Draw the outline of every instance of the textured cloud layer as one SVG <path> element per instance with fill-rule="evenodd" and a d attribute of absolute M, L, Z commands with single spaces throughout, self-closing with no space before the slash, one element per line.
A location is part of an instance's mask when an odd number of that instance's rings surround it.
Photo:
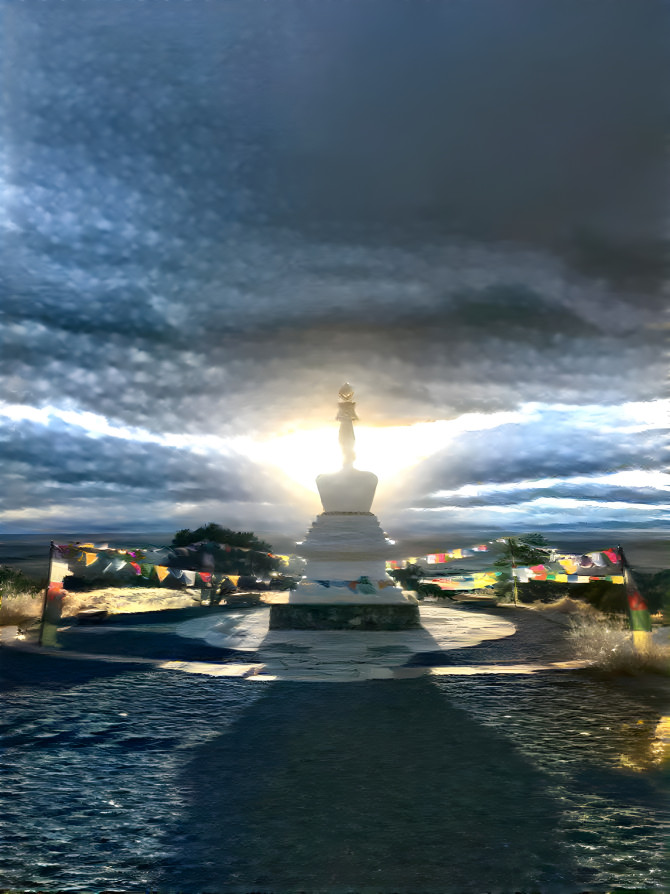
<path fill-rule="evenodd" d="M 289 502 L 243 455 L 198 454 L 162 436 L 259 437 L 330 420 L 336 390 L 345 378 L 354 383 L 365 423 L 404 424 L 513 409 L 526 404 L 602 407 L 603 420 L 625 401 L 653 402 L 666 372 L 662 207 L 666 4 L 618 2 L 460 3 L 312 4 L 49 4 L 30 0 L 7 6 L 0 215 L 6 249 L 0 274 L 2 400 L 21 406 L 98 414 L 114 425 L 153 433 L 154 441 L 96 435 L 64 420 L 2 422 L 4 523 L 66 505 L 74 519 L 86 499 L 121 522 L 141 507 L 146 520 L 227 505 L 241 519 L 262 518 L 262 505 Z M 542 424 L 468 434 L 406 478 L 405 506 L 437 511 L 441 493 L 471 484 L 559 478 L 541 492 L 577 496 L 571 477 L 655 465 L 665 436 L 660 428 L 630 436 L 607 427 L 581 434 L 574 411 L 544 412 Z M 454 506 L 513 506 L 539 493 L 533 490 L 450 495 Z M 591 485 L 581 493 L 607 503 L 608 484 Z M 655 503 L 633 486 L 623 502 Z"/>

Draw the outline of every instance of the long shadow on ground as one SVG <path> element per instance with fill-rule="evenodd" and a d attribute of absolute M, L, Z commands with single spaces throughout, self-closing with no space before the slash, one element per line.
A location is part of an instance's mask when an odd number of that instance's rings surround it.
<path fill-rule="evenodd" d="M 65 651 L 111 655 L 131 658 L 138 657 L 159 660 L 198 661 L 219 663 L 229 661 L 254 660 L 254 654 L 211 646 L 203 641 L 179 636 L 174 629 L 181 622 L 209 615 L 226 617 L 226 608 L 204 606 L 191 608 L 132 613 L 112 616 L 99 628 L 93 625 L 77 625 L 74 618 L 71 626 L 58 632 L 58 645 Z M 144 626 L 142 630 L 126 628 Z"/>
<path fill-rule="evenodd" d="M 550 661 L 558 661 L 573 657 L 571 648 L 567 642 L 567 621 L 560 623 L 538 612 L 522 608 L 487 606 L 453 606 L 448 607 L 468 614 L 484 614 L 502 618 L 515 624 L 517 628 L 514 634 L 495 640 L 488 640 L 475 645 L 462 648 L 419 653 L 415 655 L 407 662 L 407 666 L 453 666 L 474 664 L 532 662 L 542 663 Z"/>
<path fill-rule="evenodd" d="M 108 663 L 92 660 L 70 660 L 48 654 L 42 654 L 34 652 L 23 652 L 17 649 L 3 648 L 0 652 L 0 692 L 6 692 L 23 687 L 38 687 L 46 689 L 60 689 L 79 685 L 93 679 L 114 677 L 125 673 L 134 668 L 146 670 L 146 665 L 133 664 L 131 660 L 121 663 Z"/>
<path fill-rule="evenodd" d="M 179 782 L 188 807 L 179 822 L 178 834 L 186 836 L 153 883 L 159 890 L 208 891 L 370 890 L 377 892 L 478 892 L 484 890 L 578 890 L 557 829 L 558 807 L 545 793 L 545 779 L 502 737 L 455 708 L 428 679 L 348 684 L 269 683 L 264 697 L 255 703 L 229 733 L 198 747 Z"/>

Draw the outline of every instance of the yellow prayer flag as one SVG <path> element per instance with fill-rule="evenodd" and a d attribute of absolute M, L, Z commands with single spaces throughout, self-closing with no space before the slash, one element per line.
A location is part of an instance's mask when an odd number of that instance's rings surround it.
<path fill-rule="evenodd" d="M 160 582 L 161 582 L 167 577 L 169 573 L 169 569 L 165 566 L 155 565 L 156 574 Z"/>
<path fill-rule="evenodd" d="M 231 582 L 232 582 L 234 586 L 237 586 L 239 579 L 240 575 L 226 575 Z"/>
<path fill-rule="evenodd" d="M 96 553 L 85 552 L 84 554 L 85 558 L 86 566 L 88 566 L 96 561 L 98 557 Z"/>
<path fill-rule="evenodd" d="M 559 560 L 559 564 L 563 567 L 568 574 L 574 574 L 576 571 L 578 566 L 573 560 L 569 559 L 563 559 Z"/>
<path fill-rule="evenodd" d="M 556 574 L 554 579 L 558 582 L 567 582 L 568 578 L 568 574 Z"/>
<path fill-rule="evenodd" d="M 624 582 L 624 577 L 621 575 L 615 575 L 610 577 L 610 579 L 612 583 L 619 584 L 623 584 Z"/>

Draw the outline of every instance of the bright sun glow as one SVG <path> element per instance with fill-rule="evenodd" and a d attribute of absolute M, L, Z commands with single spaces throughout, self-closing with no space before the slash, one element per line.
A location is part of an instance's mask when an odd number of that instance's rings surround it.
<path fill-rule="evenodd" d="M 389 482 L 399 473 L 417 464 L 431 455 L 447 447 L 457 435 L 465 431 L 478 431 L 496 427 L 506 423 L 519 423 L 524 417 L 516 412 L 489 414 L 465 414 L 456 419 L 421 423 L 404 426 L 374 427 L 356 425 L 356 468 L 372 471 L 378 476 L 381 484 Z M 290 478 L 312 492 L 316 492 L 315 478 L 320 473 L 337 471 L 343 465 L 338 440 L 337 427 L 332 425 L 316 429 L 299 431 L 262 442 L 250 442 L 245 445 L 246 452 L 256 461 L 274 465 Z"/>
<path fill-rule="evenodd" d="M 248 448 L 258 461 L 276 466 L 286 475 L 310 491 L 316 492 L 315 478 L 319 474 L 337 471 L 342 465 L 342 456 L 339 446 L 336 427 L 329 427 L 297 432 L 252 445 Z M 415 431 L 418 426 L 390 428 L 370 428 L 361 426 L 356 428 L 356 468 L 374 471 L 381 481 L 389 480 L 399 472 L 419 462 L 442 446 Z"/>

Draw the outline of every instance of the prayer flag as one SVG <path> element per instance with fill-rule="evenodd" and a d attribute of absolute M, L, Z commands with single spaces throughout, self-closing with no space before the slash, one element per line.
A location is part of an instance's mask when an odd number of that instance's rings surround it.
<path fill-rule="evenodd" d="M 574 574 L 577 568 L 576 562 L 571 558 L 564 558 L 559 560 L 559 564 L 563 567 L 568 574 Z"/>
<path fill-rule="evenodd" d="M 631 627 L 633 631 L 642 631 L 651 632 L 652 628 L 651 618 L 647 603 L 640 593 L 629 567 L 624 566 L 624 576 Z"/>
<path fill-rule="evenodd" d="M 373 594 L 377 591 L 374 586 L 367 576 L 362 576 L 358 582 L 358 588 L 361 593 L 369 595 Z"/>
<path fill-rule="evenodd" d="M 612 549 L 607 549 L 603 553 L 612 563 L 617 564 L 620 562 L 620 557 L 616 550 Z"/>
<path fill-rule="evenodd" d="M 169 569 L 165 566 L 156 565 L 154 566 L 157 577 L 161 583 L 169 574 Z"/>
<path fill-rule="evenodd" d="M 606 562 L 603 556 L 600 552 L 593 552 L 588 554 L 589 558 L 593 561 L 593 564 L 599 567 L 603 567 L 606 566 Z"/>

